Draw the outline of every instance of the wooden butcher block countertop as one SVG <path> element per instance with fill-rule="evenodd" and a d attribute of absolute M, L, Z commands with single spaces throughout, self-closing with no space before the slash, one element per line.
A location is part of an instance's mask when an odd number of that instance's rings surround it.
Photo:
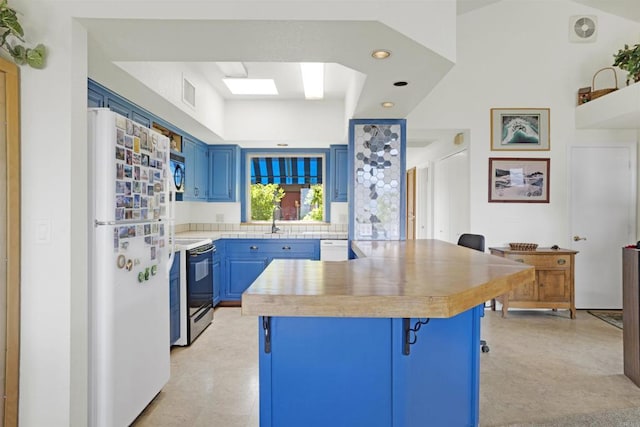
<path fill-rule="evenodd" d="M 535 281 L 535 267 L 437 240 L 402 241 L 353 241 L 352 248 L 359 258 L 347 261 L 331 262 L 304 260 L 274 260 L 242 295 L 242 314 L 247 315 L 272 316 L 319 316 L 323 317 L 448 318 L 510 291 L 514 285 Z"/>

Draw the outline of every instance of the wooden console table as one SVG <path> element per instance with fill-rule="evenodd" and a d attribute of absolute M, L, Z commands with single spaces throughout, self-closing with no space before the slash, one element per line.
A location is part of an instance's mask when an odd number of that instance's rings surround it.
<path fill-rule="evenodd" d="M 520 285 L 511 290 L 508 294 L 495 298 L 502 303 L 502 317 L 506 317 L 509 307 L 530 308 L 569 309 L 572 320 L 576 317 L 574 282 L 574 271 L 575 255 L 579 252 L 567 249 L 559 249 L 541 248 L 531 251 L 518 251 L 503 247 L 489 248 L 492 254 L 534 266 L 536 279 L 534 282 Z M 491 308 L 495 310 L 495 305 Z"/>

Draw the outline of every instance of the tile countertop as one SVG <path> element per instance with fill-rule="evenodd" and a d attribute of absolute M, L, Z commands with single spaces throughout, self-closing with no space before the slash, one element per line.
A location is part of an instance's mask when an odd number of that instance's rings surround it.
<path fill-rule="evenodd" d="M 348 232 L 314 232 L 310 231 L 300 232 L 279 232 L 275 233 L 255 231 L 240 231 L 233 230 L 229 231 L 192 231 L 176 233 L 176 239 L 187 238 L 191 239 L 196 238 L 210 239 L 214 241 L 220 239 L 236 239 L 240 238 L 253 239 L 335 239 L 340 240 L 348 238 Z"/>

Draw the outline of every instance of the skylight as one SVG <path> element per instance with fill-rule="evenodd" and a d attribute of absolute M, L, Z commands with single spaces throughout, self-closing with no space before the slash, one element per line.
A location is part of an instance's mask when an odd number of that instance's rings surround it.
<path fill-rule="evenodd" d="M 302 76 L 305 95 L 305 99 L 323 99 L 324 93 L 324 63 L 301 63 L 300 65 Z"/>

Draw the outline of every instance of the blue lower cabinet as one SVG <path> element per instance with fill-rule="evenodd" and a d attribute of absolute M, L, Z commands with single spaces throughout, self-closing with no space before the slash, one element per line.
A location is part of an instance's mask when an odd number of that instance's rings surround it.
<path fill-rule="evenodd" d="M 370 427 L 477 426 L 479 413 L 479 346 L 481 305 L 451 318 L 430 320 L 415 332 L 411 331 L 420 319 L 285 317 L 259 318 L 260 341 L 259 346 L 260 427 L 366 426 Z M 269 342 L 267 346 L 265 326 L 269 329 Z"/>
<path fill-rule="evenodd" d="M 213 299 L 213 306 L 215 307 L 221 300 L 221 288 L 223 285 L 223 274 L 222 267 L 221 254 L 223 251 L 222 246 L 220 246 L 216 243 L 217 250 L 213 253 L 213 278 L 214 282 Z"/>
<path fill-rule="evenodd" d="M 170 272 L 170 278 L 169 282 L 170 292 L 170 344 L 174 344 L 180 337 L 180 252 L 176 252 L 175 257 Z"/>
<path fill-rule="evenodd" d="M 239 301 L 242 294 L 264 270 L 273 259 L 302 259 L 319 260 L 319 240 L 315 239 L 224 239 L 220 241 L 224 246 L 222 281 L 225 285 L 221 292 L 221 301 Z"/>
<path fill-rule="evenodd" d="M 227 257 L 225 266 L 227 278 L 227 288 L 225 294 L 226 300 L 240 300 L 242 294 L 264 270 L 267 266 L 269 261 L 268 257 L 262 257 L 258 256 L 251 259 Z"/>

